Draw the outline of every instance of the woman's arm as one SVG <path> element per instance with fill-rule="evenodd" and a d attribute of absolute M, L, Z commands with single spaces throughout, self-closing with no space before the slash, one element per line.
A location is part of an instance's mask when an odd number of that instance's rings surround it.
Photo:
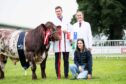
<path fill-rule="evenodd" d="M 77 52 L 75 50 L 74 55 L 74 64 L 78 65 L 76 66 L 79 67 L 79 64 L 77 59 L 78 55 L 77 57 Z"/>
<path fill-rule="evenodd" d="M 92 55 L 90 51 L 87 51 L 87 60 L 88 72 L 89 78 L 91 78 L 92 74 Z"/>

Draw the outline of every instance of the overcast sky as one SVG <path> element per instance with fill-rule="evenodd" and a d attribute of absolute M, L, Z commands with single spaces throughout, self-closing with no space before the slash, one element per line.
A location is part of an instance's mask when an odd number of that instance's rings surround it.
<path fill-rule="evenodd" d="M 59 5 L 60 6 L 63 8 L 63 14 L 70 20 L 72 18 L 73 14 L 75 14 L 76 11 L 78 6 L 77 5 L 76 0 L 0 0 L 0 23 L 5 23 L 19 26 L 30 27 L 34 28 L 35 27 L 42 23 L 44 23 L 49 20 L 53 17 L 55 16 L 55 10 L 54 12 L 55 7 Z"/>

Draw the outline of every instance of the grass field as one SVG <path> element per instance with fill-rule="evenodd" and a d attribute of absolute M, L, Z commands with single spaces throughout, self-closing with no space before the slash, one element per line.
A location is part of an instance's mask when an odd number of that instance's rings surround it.
<path fill-rule="evenodd" d="M 95 58 L 93 60 L 93 79 L 89 80 L 70 80 L 71 76 L 72 78 L 71 72 L 69 72 L 69 78 L 67 79 L 64 78 L 63 73 L 63 62 L 61 62 L 62 64 L 61 70 L 62 76 L 61 80 L 57 80 L 56 77 L 54 66 L 54 58 L 52 57 L 47 59 L 47 67 L 46 69 L 47 79 L 41 79 L 40 70 L 39 65 L 37 65 L 37 73 L 38 79 L 36 80 L 32 80 L 31 77 L 31 71 L 30 67 L 27 71 L 27 76 L 24 76 L 24 72 L 19 62 L 16 66 L 12 64 L 12 61 L 8 60 L 8 63 L 6 64 L 5 71 L 5 78 L 4 80 L 0 80 L 0 84 L 126 84 L 126 58 Z M 73 62 L 70 57 L 70 64 L 73 63 Z"/>

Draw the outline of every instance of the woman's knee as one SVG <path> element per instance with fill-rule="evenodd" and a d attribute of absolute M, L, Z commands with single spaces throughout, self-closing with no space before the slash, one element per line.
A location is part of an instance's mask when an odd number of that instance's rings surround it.
<path fill-rule="evenodd" d="M 88 71 L 86 70 L 84 71 L 83 71 L 80 73 L 79 74 L 77 78 L 78 79 L 87 79 Z"/>
<path fill-rule="evenodd" d="M 77 66 L 74 64 L 70 64 L 69 68 L 70 66 L 70 70 L 71 69 L 75 68 Z"/>

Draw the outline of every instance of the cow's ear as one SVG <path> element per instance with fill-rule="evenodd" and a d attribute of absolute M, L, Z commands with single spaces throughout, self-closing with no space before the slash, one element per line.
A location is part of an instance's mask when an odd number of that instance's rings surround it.
<path fill-rule="evenodd" d="M 41 24 L 42 27 L 46 30 L 47 29 L 45 25 L 46 24 Z"/>

